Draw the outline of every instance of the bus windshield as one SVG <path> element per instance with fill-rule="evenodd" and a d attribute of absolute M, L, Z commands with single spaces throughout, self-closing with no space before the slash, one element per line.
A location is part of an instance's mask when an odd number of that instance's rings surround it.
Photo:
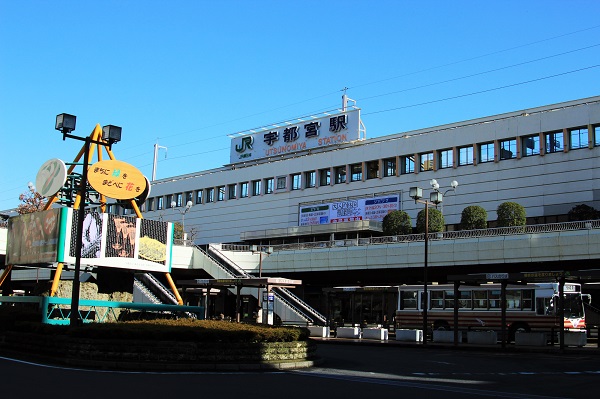
<path fill-rule="evenodd" d="M 577 294 L 566 294 L 564 302 L 564 318 L 582 318 L 584 315 L 583 305 L 582 303 L 581 296 Z"/>

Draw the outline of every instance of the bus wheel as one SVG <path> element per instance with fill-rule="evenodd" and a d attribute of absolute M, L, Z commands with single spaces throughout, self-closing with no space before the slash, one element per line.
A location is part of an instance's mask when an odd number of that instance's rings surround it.
<path fill-rule="evenodd" d="M 530 332 L 530 326 L 525 323 L 516 323 L 512 325 L 511 325 L 509 329 L 509 340 L 510 342 L 514 342 L 516 333 L 521 332 Z"/>
<path fill-rule="evenodd" d="M 451 329 L 449 325 L 446 321 L 438 321 L 434 323 L 434 330 L 443 331 L 450 331 Z"/>

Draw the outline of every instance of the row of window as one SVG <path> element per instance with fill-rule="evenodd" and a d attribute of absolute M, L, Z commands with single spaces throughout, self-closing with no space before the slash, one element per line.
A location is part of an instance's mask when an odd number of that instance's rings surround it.
<path fill-rule="evenodd" d="M 460 309 L 473 310 L 500 309 L 501 289 L 496 290 L 470 290 L 460 291 L 458 300 Z M 506 290 L 506 308 L 512 310 L 534 310 L 533 295 L 533 289 L 524 289 L 522 290 Z M 441 310 L 444 309 L 454 309 L 454 302 L 455 298 L 453 290 L 432 290 L 430 293 L 430 301 L 429 308 Z M 417 309 L 417 291 L 401 291 L 400 296 L 400 310 L 413 310 Z"/>
<path fill-rule="evenodd" d="M 600 125 L 589 127 L 582 127 L 560 130 L 457 147 L 395 157 L 291 174 L 283 176 L 271 177 L 244 182 L 212 187 L 148 199 L 144 206 L 146 212 L 170 208 L 172 203 L 177 207 L 184 206 L 189 200 L 196 204 L 209 203 L 261 195 L 267 195 L 279 191 L 293 190 L 353 182 L 412 173 L 419 172 L 499 161 L 537 155 L 542 155 L 579 149 L 600 146 Z"/>

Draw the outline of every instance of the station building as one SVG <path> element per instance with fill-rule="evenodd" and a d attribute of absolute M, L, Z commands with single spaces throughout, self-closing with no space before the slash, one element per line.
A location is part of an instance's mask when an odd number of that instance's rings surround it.
<path fill-rule="evenodd" d="M 496 227 L 496 209 L 503 201 L 517 202 L 525 207 L 528 225 L 568 222 L 569 211 L 581 203 L 600 210 L 600 96 L 597 96 L 432 127 L 368 139 L 358 108 L 345 99 L 338 112 L 295 121 L 232 137 L 230 157 L 222 167 L 153 181 L 150 194 L 141 207 L 145 218 L 184 222 L 188 246 L 259 252 L 261 258 L 246 268 L 249 273 L 276 276 L 303 280 L 300 296 L 324 311 L 323 293 L 338 286 L 388 286 L 421 281 L 422 260 L 406 264 L 406 257 L 379 268 L 377 252 L 367 250 L 366 255 L 349 267 L 345 262 L 319 261 L 319 256 L 305 248 L 354 245 L 383 236 L 381 221 L 388 211 L 405 210 L 415 223 L 422 205 L 409 196 L 410 187 L 421 187 L 427 199 L 434 178 L 445 198 L 438 207 L 444 216 L 447 232 L 460 230 L 461 211 L 469 205 L 479 205 L 487 210 L 489 228 Z M 445 276 L 454 273 L 498 271 L 498 265 L 507 263 L 500 255 L 496 261 L 439 263 L 432 281 L 443 281 Z M 550 259 L 535 259 L 534 255 L 525 262 L 516 260 L 509 271 L 540 270 L 591 267 L 587 257 L 558 265 Z M 199 270 L 176 270 L 173 277 L 182 279 L 212 277 Z M 109 212 L 127 214 L 128 210 L 113 204 Z M 279 251 L 294 248 L 294 256 L 275 256 Z"/>

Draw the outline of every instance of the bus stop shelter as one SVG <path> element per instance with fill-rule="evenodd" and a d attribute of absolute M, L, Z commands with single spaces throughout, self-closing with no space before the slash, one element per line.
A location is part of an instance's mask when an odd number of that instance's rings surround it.
<path fill-rule="evenodd" d="M 235 289 L 236 295 L 236 322 L 241 322 L 241 305 L 242 299 L 241 292 L 243 288 L 256 288 L 260 293 L 260 289 L 264 289 L 268 296 L 271 292 L 273 288 L 293 288 L 302 284 L 302 280 L 295 280 L 277 277 L 251 277 L 247 278 L 236 278 L 214 279 L 179 280 L 178 283 L 183 289 L 190 288 L 192 289 L 203 288 L 210 292 L 210 288 L 218 288 Z M 260 304 L 261 298 L 258 298 Z M 209 305 L 205 303 L 206 307 Z"/>

